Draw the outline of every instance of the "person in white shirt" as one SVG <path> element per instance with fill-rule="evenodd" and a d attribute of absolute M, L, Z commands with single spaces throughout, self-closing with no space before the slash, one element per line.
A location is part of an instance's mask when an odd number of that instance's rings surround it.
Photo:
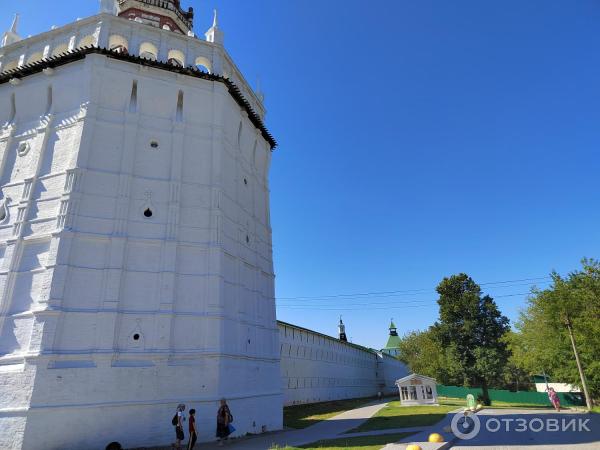
<path fill-rule="evenodd" d="M 176 410 L 176 414 L 173 420 L 175 426 L 176 438 L 176 442 L 174 445 L 175 448 L 180 449 L 181 445 L 185 438 L 184 434 L 183 423 L 186 420 L 184 412 L 185 410 L 185 404 L 179 404 Z"/>

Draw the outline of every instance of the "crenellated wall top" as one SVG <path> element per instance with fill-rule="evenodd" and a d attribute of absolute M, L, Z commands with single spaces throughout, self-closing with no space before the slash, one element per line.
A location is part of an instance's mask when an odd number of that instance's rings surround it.
<path fill-rule="evenodd" d="M 197 67 L 209 73 L 222 76 L 231 80 L 239 89 L 254 111 L 264 120 L 265 112 L 261 96 L 257 95 L 244 77 L 222 45 L 195 37 L 176 33 L 105 13 L 97 15 L 77 21 L 19 41 L 0 48 L 0 73 L 80 48 L 92 46 L 121 51 L 148 59 L 165 62 L 181 67 Z"/>

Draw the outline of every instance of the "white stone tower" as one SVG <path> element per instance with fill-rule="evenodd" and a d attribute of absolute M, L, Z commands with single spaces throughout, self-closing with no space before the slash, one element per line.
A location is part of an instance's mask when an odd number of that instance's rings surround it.
<path fill-rule="evenodd" d="M 236 434 L 257 433 L 282 427 L 282 403 L 278 335 L 275 314 L 268 176 L 274 141 L 262 123 L 266 111 L 223 47 L 223 35 L 215 22 L 208 41 L 193 37 L 193 10 L 182 11 L 179 0 L 102 0 L 100 14 L 20 41 L 14 27 L 0 52 L 0 449 L 102 449 L 109 441 L 118 441 L 125 447 L 160 445 L 174 441 L 171 419 L 178 402 L 195 408 L 201 441 L 214 439 L 217 402 L 226 397 L 235 417 Z"/>

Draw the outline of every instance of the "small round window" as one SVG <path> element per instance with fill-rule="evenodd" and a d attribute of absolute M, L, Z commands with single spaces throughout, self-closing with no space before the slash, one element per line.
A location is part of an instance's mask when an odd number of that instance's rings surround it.
<path fill-rule="evenodd" d="M 145 213 L 143 213 L 146 218 L 149 218 L 153 216 L 153 213 L 151 209 L 149 208 L 148 208 L 143 212 Z"/>
<path fill-rule="evenodd" d="M 158 149 L 159 148 L 159 144 L 158 141 L 154 140 L 150 142 L 150 147 L 154 149 Z"/>
<path fill-rule="evenodd" d="M 23 142 L 19 144 L 17 148 L 17 152 L 19 156 L 24 156 L 29 152 L 30 148 L 30 147 L 29 143 L 25 142 Z"/>
<path fill-rule="evenodd" d="M 138 341 L 140 339 L 140 335 L 139 333 L 135 333 L 133 336 L 133 340 L 136 341 Z"/>

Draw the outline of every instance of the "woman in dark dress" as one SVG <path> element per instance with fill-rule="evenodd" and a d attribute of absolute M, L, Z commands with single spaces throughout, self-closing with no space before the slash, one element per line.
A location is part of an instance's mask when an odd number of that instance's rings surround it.
<path fill-rule="evenodd" d="M 233 417 L 227 404 L 225 399 L 222 399 L 220 403 L 221 405 L 218 411 L 217 416 L 217 425 L 216 436 L 219 441 L 219 446 L 223 446 L 223 441 L 226 440 L 231 432 L 230 429 L 230 425 L 233 420 Z"/>

